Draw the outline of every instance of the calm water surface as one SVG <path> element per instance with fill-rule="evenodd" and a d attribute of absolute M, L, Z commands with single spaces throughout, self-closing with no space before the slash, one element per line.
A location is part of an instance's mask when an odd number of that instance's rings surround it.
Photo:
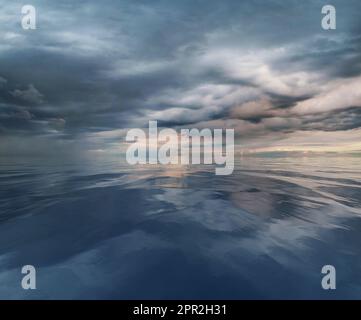
<path fill-rule="evenodd" d="M 90 160 L 72 161 L 0 158 L 0 298 L 49 299 L 67 298 L 114 299 L 181 299 L 356 298 L 361 299 L 361 157 L 247 158 L 237 162 L 234 173 L 229 176 L 215 176 L 213 167 L 155 166 L 130 167 L 121 160 L 97 157 Z M 337 272 L 337 290 L 327 292 L 321 288 L 321 267 L 327 264 L 335 265 Z M 22 278 L 21 267 L 28 263 L 37 267 L 37 290 L 22 290 L 20 283 Z"/>

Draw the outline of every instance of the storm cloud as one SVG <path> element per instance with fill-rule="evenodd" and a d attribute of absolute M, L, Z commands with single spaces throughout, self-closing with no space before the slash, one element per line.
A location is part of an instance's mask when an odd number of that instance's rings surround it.
<path fill-rule="evenodd" d="M 321 11 L 324 1 L 227 1 L 89 1 L 75 2 L 62 0 L 55 2 L 32 1 L 38 16 L 36 30 L 23 30 L 21 26 L 21 1 L 1 1 L 0 22 L 0 153 L 30 151 L 28 142 L 33 141 L 39 146 L 32 151 L 46 153 L 50 146 L 59 146 L 59 150 L 95 149 L 107 149 L 122 141 L 122 136 L 127 128 L 147 126 L 149 120 L 158 120 L 162 126 L 235 128 L 238 143 L 249 149 L 260 149 L 272 146 L 312 148 L 318 142 L 331 148 L 333 137 L 347 137 L 347 151 L 359 148 L 361 116 L 361 39 L 360 0 L 332 1 L 337 11 L 337 30 L 325 30 L 321 28 Z M 338 142 L 334 148 L 343 147 Z"/>

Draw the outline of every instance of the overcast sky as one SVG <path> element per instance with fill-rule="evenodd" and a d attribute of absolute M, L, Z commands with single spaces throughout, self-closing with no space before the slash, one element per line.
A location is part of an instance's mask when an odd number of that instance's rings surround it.
<path fill-rule="evenodd" d="M 147 126 L 149 120 L 158 120 L 162 126 L 178 128 L 232 128 L 236 130 L 237 143 L 248 150 L 305 150 L 350 151 L 361 150 L 361 0 L 331 1 L 337 11 L 337 29 L 325 31 L 321 27 L 321 9 L 328 1 L 271 0 L 235 1 L 188 0 L 170 1 L 120 1 L 27 1 L 37 9 L 37 30 L 22 30 L 21 23 L 23 1 L 0 1 L 0 153 L 6 154 L 69 152 L 76 150 L 105 150 L 116 148 L 124 139 L 127 128 Z"/>

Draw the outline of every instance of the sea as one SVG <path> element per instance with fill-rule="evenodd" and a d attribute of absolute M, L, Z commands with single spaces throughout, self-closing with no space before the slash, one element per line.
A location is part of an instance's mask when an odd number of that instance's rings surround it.
<path fill-rule="evenodd" d="M 121 156 L 96 155 L 88 158 L 71 159 L 67 158 L 0 157 L 0 299 L 361 299 L 361 157 L 353 155 L 338 155 L 296 156 L 276 155 L 237 157 L 233 174 L 224 176 L 216 175 L 213 165 L 128 165 Z M 23 266 L 32 265 L 36 271 L 36 289 L 23 289 Z M 335 289 L 323 287 L 322 282 L 326 274 L 321 272 L 325 266 L 332 266 L 334 270 Z"/>

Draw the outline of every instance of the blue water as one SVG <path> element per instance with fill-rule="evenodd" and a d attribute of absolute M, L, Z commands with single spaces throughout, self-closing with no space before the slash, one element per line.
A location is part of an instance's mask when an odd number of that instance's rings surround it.
<path fill-rule="evenodd" d="M 348 157 L 262 158 L 247 158 L 237 161 L 234 173 L 229 176 L 215 176 L 213 166 L 127 166 L 122 159 L 99 157 L 75 160 L 23 159 L 0 158 L 0 298 L 11 299 L 61 299 L 206 299 L 361 298 L 361 157 Z M 28 264 L 35 265 L 37 272 L 37 290 L 23 290 L 21 286 L 21 267 Z M 337 290 L 323 290 L 321 286 L 321 267 L 329 264 L 335 266 L 337 274 Z"/>

